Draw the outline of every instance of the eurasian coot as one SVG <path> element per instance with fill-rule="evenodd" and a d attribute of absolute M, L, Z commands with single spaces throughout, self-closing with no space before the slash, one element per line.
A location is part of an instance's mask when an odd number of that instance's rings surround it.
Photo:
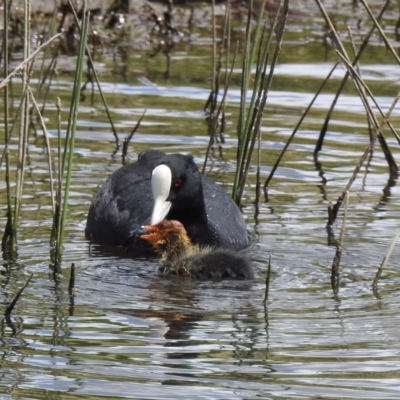
<path fill-rule="evenodd" d="M 210 179 L 200 174 L 192 156 L 179 154 L 166 155 L 158 150 L 147 150 L 140 153 L 137 162 L 122 167 L 113 173 L 102 186 L 92 201 L 87 218 L 86 234 L 87 238 L 113 245 L 124 245 L 129 237 L 129 247 L 138 252 L 149 250 L 149 245 L 144 241 L 130 236 L 143 224 L 154 224 L 166 218 L 181 221 L 193 243 L 231 249 L 240 249 L 248 246 L 248 238 L 245 224 L 240 210 L 225 191 Z M 153 191 L 157 199 L 153 199 Z"/>
<path fill-rule="evenodd" d="M 161 262 L 158 268 L 158 273 L 164 275 L 175 275 L 186 276 L 198 279 L 211 279 L 215 280 L 228 279 L 252 279 L 255 275 L 248 259 L 239 254 L 226 249 L 214 249 L 210 247 L 202 247 L 192 244 L 186 232 L 184 227 L 180 222 L 172 220 L 166 220 L 153 225 L 144 225 L 138 232 L 143 240 L 147 240 L 152 246 L 157 256 L 161 257 Z"/>

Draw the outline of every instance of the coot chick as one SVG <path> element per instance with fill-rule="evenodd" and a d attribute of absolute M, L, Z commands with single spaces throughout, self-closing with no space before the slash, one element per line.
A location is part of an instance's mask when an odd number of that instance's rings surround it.
<path fill-rule="evenodd" d="M 241 249 L 248 245 L 247 231 L 241 212 L 228 194 L 210 179 L 201 175 L 192 156 L 179 154 L 166 155 L 158 150 L 147 150 L 139 154 L 137 162 L 122 167 L 113 173 L 102 186 L 92 201 L 87 218 L 86 235 L 88 239 L 113 245 L 124 245 L 127 239 L 142 225 L 158 223 L 165 218 L 179 220 L 184 226 L 192 243 L 232 249 Z M 129 239 L 129 246 L 132 250 L 140 252 L 151 250 L 146 241 L 135 239 Z"/>
<path fill-rule="evenodd" d="M 186 276 L 197 279 L 210 279 L 214 280 L 231 279 L 252 279 L 255 275 L 248 259 L 241 255 L 226 249 L 214 249 L 210 247 L 202 247 L 192 244 L 183 225 L 179 221 L 170 220 L 160 222 L 154 225 L 144 225 L 139 231 L 141 238 L 148 241 L 152 246 L 156 254 L 161 258 L 161 262 L 158 268 L 158 273 L 164 275 L 175 275 Z"/>

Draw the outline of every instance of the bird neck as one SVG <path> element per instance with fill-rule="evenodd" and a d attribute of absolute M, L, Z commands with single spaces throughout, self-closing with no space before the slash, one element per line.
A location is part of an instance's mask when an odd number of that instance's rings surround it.
<path fill-rule="evenodd" d="M 161 257 L 162 261 L 169 261 L 173 262 L 191 253 L 192 253 L 194 246 L 191 242 L 189 238 L 186 234 L 175 234 L 168 238 L 168 239 L 157 251 Z"/>

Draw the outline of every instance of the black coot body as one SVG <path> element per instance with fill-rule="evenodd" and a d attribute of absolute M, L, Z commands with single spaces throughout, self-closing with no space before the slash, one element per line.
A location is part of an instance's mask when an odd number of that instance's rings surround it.
<path fill-rule="evenodd" d="M 244 256 L 237 253 L 233 253 L 229 250 L 223 249 L 205 249 L 182 260 L 174 262 L 168 261 L 162 262 L 157 271 L 161 275 L 177 275 L 176 268 L 176 263 L 182 263 L 184 260 L 184 268 L 188 276 L 194 279 L 207 280 L 213 280 L 217 281 L 227 279 L 248 280 L 254 278 L 254 272 L 249 260 Z"/>
<path fill-rule="evenodd" d="M 248 238 L 245 224 L 240 210 L 227 193 L 214 182 L 200 174 L 192 156 L 179 154 L 172 154 L 168 155 L 156 150 L 146 150 L 139 155 L 137 162 L 122 167 L 113 173 L 102 186 L 93 200 L 88 213 L 86 232 L 86 238 L 114 245 L 124 245 L 133 232 L 141 226 L 150 223 L 154 203 L 151 185 L 152 170 L 163 163 L 171 169 L 172 181 L 168 199 L 171 205 L 167 218 L 181 221 L 193 243 L 203 245 L 208 245 L 230 249 L 240 249 L 248 246 Z M 133 240 L 131 238 L 128 245 L 137 251 L 149 251 L 148 244 L 138 238 Z"/>

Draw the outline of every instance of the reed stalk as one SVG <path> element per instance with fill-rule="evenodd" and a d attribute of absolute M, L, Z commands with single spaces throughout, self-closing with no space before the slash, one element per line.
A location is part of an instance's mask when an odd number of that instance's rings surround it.
<path fill-rule="evenodd" d="M 235 64 L 238 51 L 238 42 L 236 48 L 231 65 L 230 71 L 228 73 L 229 60 L 230 38 L 230 7 L 227 6 L 225 14 L 223 31 L 218 60 L 217 73 L 215 78 L 210 95 L 204 108 L 206 110 L 209 106 L 208 130 L 209 136 L 209 140 L 203 165 L 202 172 L 204 175 L 210 151 L 215 140 L 219 120 L 225 106 L 227 93 L 229 88 L 234 66 Z M 224 46 L 226 46 L 226 53 L 225 76 L 224 89 L 221 100 L 218 106 L 218 97 L 222 64 L 222 58 L 224 51 Z M 221 123 L 221 133 L 220 138 L 222 143 L 224 140 L 222 134 L 224 127 L 224 122 Z M 213 69 L 215 63 L 213 61 Z"/>
<path fill-rule="evenodd" d="M 15 128 L 18 124 L 20 117 L 22 104 L 20 102 L 16 113 L 15 114 L 13 122 L 11 126 L 6 133 L 5 137 L 6 141 L 5 142 L 5 146 L 0 159 L 0 170 L 2 166 L 6 155 L 6 153 L 9 149 L 9 145 Z M 8 111 L 9 103 L 9 96 L 8 87 L 7 85 L 4 89 L 5 91 L 7 87 L 7 97 L 8 101 L 7 106 L 7 114 L 9 115 Z M 9 125 L 7 120 L 7 122 L 7 128 Z"/>
<path fill-rule="evenodd" d="M 58 34 L 54 36 L 47 41 L 41 45 L 33 52 L 20 64 L 10 73 L 7 76 L 1 83 L 0 81 L 0 90 L 7 86 L 13 77 L 21 72 L 36 56 L 39 53 L 47 46 L 52 43 L 55 39 L 59 38 L 64 33 L 58 33 Z"/>
<path fill-rule="evenodd" d="M 323 125 L 321 129 L 318 141 L 314 150 L 314 158 L 316 158 L 319 152 L 322 148 L 326 132 L 328 128 L 329 122 L 340 95 L 350 75 L 350 71 L 346 70 L 345 74 L 338 88 L 333 101 L 328 112 Z M 368 44 L 370 39 L 373 34 L 375 30 L 375 26 L 373 26 L 364 38 L 358 51 L 356 54 L 352 63 L 353 66 L 357 65 L 360 58 Z M 378 16 L 378 21 L 381 19 L 389 4 L 391 0 L 387 0 L 381 10 Z"/>
<path fill-rule="evenodd" d="M 45 81 L 49 69 L 47 69 L 45 73 L 43 73 L 44 69 L 45 60 L 47 60 L 47 58 L 49 51 L 49 47 L 45 47 L 43 56 L 41 66 L 39 70 L 38 84 L 35 91 L 35 98 L 39 98 L 40 92 Z M 50 36 L 54 35 L 56 23 L 56 20 L 58 12 L 57 13 L 58 5 L 55 1 L 52 18 L 50 23 L 49 34 Z M 31 110 L 31 117 L 33 120 L 33 115 L 34 109 L 33 107 Z M 41 114 L 43 115 L 44 109 L 42 108 Z M 50 63 L 49 67 L 51 67 L 52 63 Z"/>
<path fill-rule="evenodd" d="M 223 134 L 224 125 L 223 116 L 222 117 L 221 125 L 219 124 L 221 112 L 225 105 L 225 98 L 224 96 L 220 104 L 217 112 L 218 101 L 218 96 L 221 83 L 222 63 L 222 59 L 225 49 L 226 57 L 225 80 L 225 89 L 229 89 L 228 76 L 229 55 L 230 45 L 230 34 L 229 34 L 231 15 L 231 8 L 230 10 L 229 0 L 225 12 L 224 23 L 222 33 L 222 39 L 219 48 L 218 62 L 216 67 L 215 86 L 215 92 L 213 98 L 212 110 L 211 114 L 212 118 L 210 120 L 210 134 L 218 140 L 217 131 L 218 127 L 220 127 L 220 132 L 219 139 L 221 143 L 225 142 Z"/>
<path fill-rule="evenodd" d="M 332 68 L 322 83 L 309 104 L 303 113 L 301 117 L 288 140 L 286 142 L 279 156 L 266 180 L 264 184 L 264 194 L 267 198 L 267 190 L 269 183 L 277 169 L 287 149 L 288 148 L 297 132 L 308 113 L 312 107 L 315 101 L 323 89 L 325 85 L 328 81 L 339 63 L 336 63 Z"/>
<path fill-rule="evenodd" d="M 61 268 L 62 245 L 64 240 L 66 219 L 68 206 L 69 193 L 71 180 L 73 160 L 75 137 L 79 104 L 83 71 L 84 65 L 84 60 L 87 37 L 88 29 L 89 17 L 86 12 L 86 2 L 84 1 L 83 7 L 81 33 L 80 38 L 77 62 L 75 72 L 75 76 L 72 96 L 68 121 L 66 137 L 64 147 L 64 156 L 62 162 L 62 171 L 65 171 L 65 164 L 67 163 L 66 175 L 64 189 L 63 201 L 59 230 L 57 234 L 57 239 L 55 257 L 55 272 L 60 272 Z"/>
<path fill-rule="evenodd" d="M 6 169 L 5 178 L 7 194 L 7 217 L 5 229 L 2 238 L 2 251 L 5 252 L 9 247 L 9 241 L 12 235 L 12 228 L 13 224 L 12 213 L 12 207 L 10 178 L 9 156 L 8 149 L 5 154 L 6 164 Z M 5 258 L 7 257 L 2 257 Z"/>
<path fill-rule="evenodd" d="M 379 124 L 377 119 L 369 103 L 366 93 L 366 91 L 384 118 L 384 115 L 374 96 L 358 73 L 351 64 L 349 60 L 343 57 L 343 55 L 338 52 L 339 57 L 341 57 L 348 68 L 352 72 L 354 79 L 355 86 L 358 92 L 366 111 L 368 120 L 371 124 L 375 131 L 379 129 Z M 380 144 L 386 160 L 388 164 L 391 178 L 396 178 L 398 173 L 398 167 L 395 159 L 387 143 L 382 129 L 381 129 L 377 138 L 378 138 Z M 394 136 L 398 137 L 397 133 L 393 131 Z M 387 120 L 385 124 L 389 124 L 389 120 Z"/>
<path fill-rule="evenodd" d="M 62 158 L 62 149 L 61 126 L 61 100 L 57 97 L 56 105 L 57 113 L 57 130 L 58 136 L 57 147 L 57 158 L 58 162 L 57 175 L 57 186 L 55 202 L 55 211 L 53 215 L 53 222 L 51 235 L 50 240 L 50 245 L 52 246 L 56 245 L 59 235 L 61 212 L 62 195 L 63 187 L 63 181 Z"/>
<path fill-rule="evenodd" d="M 5 86 L 3 100 L 4 98 L 4 119 L 5 139 L 4 154 L 6 157 L 6 175 L 7 205 L 7 220 L 5 230 L 2 239 L 2 251 L 5 251 L 9 239 L 12 234 L 12 224 L 13 226 L 12 217 L 11 193 L 10 180 L 10 169 L 8 153 L 9 149 L 9 126 L 8 122 L 9 116 L 9 97 L 8 86 Z M 9 52 L 8 45 L 8 29 L 7 29 L 9 21 L 9 6 L 7 0 L 4 0 L 4 5 L 3 24 L 4 28 L 3 33 L 2 56 L 3 60 L 3 74 L 4 80 L 8 75 L 8 66 L 9 62 L 8 57 Z M 1 169 L 1 162 L 0 167 Z"/>
<path fill-rule="evenodd" d="M 400 99 L 400 91 L 395 98 L 392 103 L 380 124 L 376 130 L 374 136 L 366 148 L 361 157 L 353 172 L 345 189 L 342 193 L 338 198 L 334 206 L 332 207 L 330 220 L 328 221 L 328 225 L 332 225 L 336 218 L 339 209 L 347 192 L 357 177 L 358 173 L 365 161 L 368 156 L 372 151 L 377 138 L 381 134 L 383 126 L 386 124 L 390 117 L 393 110 Z"/>
<path fill-rule="evenodd" d="M 50 192 L 53 218 L 55 214 L 55 201 L 54 190 L 53 173 L 51 159 L 51 151 L 49 137 L 46 126 L 44 121 L 32 90 L 28 87 L 27 89 L 32 102 L 33 106 L 32 110 L 36 111 L 39 121 L 39 123 L 43 131 L 44 143 L 47 156 L 47 160 L 49 172 L 50 188 Z"/>
<path fill-rule="evenodd" d="M 331 33 L 331 36 L 334 41 L 337 48 L 336 52 L 345 62 L 351 75 L 353 84 L 358 92 L 366 110 L 369 118 L 371 118 L 375 126 L 375 130 L 377 129 L 378 125 L 371 108 L 365 95 L 363 96 L 361 86 L 362 78 L 356 79 L 357 74 L 352 65 L 345 49 L 333 24 L 326 11 L 321 1 L 322 0 L 315 0 L 327 25 Z M 398 171 L 398 167 L 381 131 L 378 138 L 388 164 L 391 174 L 396 175 Z M 377 29 L 381 34 L 383 39 L 384 34 L 372 13 L 370 13 L 370 17 L 374 22 Z M 400 59 L 396 54 L 395 58 L 400 64 Z M 384 41 L 387 42 L 386 36 Z M 365 83 L 363 86 L 366 87 Z"/>
<path fill-rule="evenodd" d="M 251 32 L 251 28 L 253 9 L 253 0 L 248 0 L 248 11 L 246 29 L 246 34 L 242 72 L 241 98 L 239 119 L 237 133 L 238 131 L 238 140 L 241 141 L 246 140 L 245 133 L 249 130 L 243 125 L 248 123 L 248 119 L 245 118 L 245 114 L 247 109 L 247 93 L 249 88 L 249 84 L 251 76 L 251 67 L 253 64 L 257 50 L 257 43 L 259 43 L 261 33 L 264 25 L 262 21 L 264 17 L 264 13 L 267 0 L 262 0 L 260 4 L 260 10 L 255 27 L 255 31 Z M 251 110 L 251 103 L 248 108 Z M 253 46 L 249 44 L 253 42 Z M 275 25 L 276 18 L 274 22 Z M 279 10 L 277 14 L 279 14 Z"/>
<path fill-rule="evenodd" d="M 214 119 L 214 113 L 218 94 L 219 84 L 216 80 L 216 34 L 215 11 L 215 0 L 211 0 L 212 8 L 212 83 L 211 102 L 211 106 L 210 115 L 211 125 L 213 125 Z M 211 130 L 210 135 L 214 134 Z"/>
<path fill-rule="evenodd" d="M 12 0 L 6 1 L 8 0 L 4 0 L 3 3 L 4 10 L 3 15 L 3 21 L 4 27 L 8 27 L 9 25 L 9 19 L 12 2 Z M 3 32 L 3 39 L 1 51 L 0 56 L 0 65 L 3 65 L 5 60 L 4 57 L 4 47 L 9 48 L 8 39 L 8 30 L 7 28 L 7 32 Z M 5 42 L 6 37 L 7 38 L 7 42 Z M 6 30 L 5 28 L 4 31 Z M 7 58 L 8 60 L 8 55 Z"/>
<path fill-rule="evenodd" d="M 31 274 L 25 283 L 19 290 L 13 300 L 7 308 L 4 315 L 5 315 L 6 318 L 9 318 L 16 304 L 22 293 L 28 285 L 30 282 L 33 276 L 33 273 L 31 273 Z"/>
<path fill-rule="evenodd" d="M 215 11 L 215 1 L 212 0 L 212 61 L 211 59 L 212 67 L 212 85 L 210 94 L 204 107 L 208 129 L 209 140 L 203 165 L 202 172 L 204 174 L 209 156 L 210 150 L 215 141 L 219 116 L 216 115 L 216 111 L 217 105 L 220 82 L 221 61 L 225 40 L 226 31 L 228 24 L 227 22 L 229 17 L 229 7 L 227 6 L 225 10 L 224 26 L 222 33 L 222 37 L 219 54 L 218 65 L 216 62 L 216 34 Z"/>
<path fill-rule="evenodd" d="M 22 72 L 22 87 L 21 110 L 19 130 L 18 153 L 18 160 L 16 180 L 16 184 L 14 204 L 11 235 L 10 238 L 10 250 L 15 253 L 17 246 L 17 232 L 24 180 L 24 179 L 27 145 L 29 132 L 28 129 L 28 106 L 29 106 L 27 89 L 29 80 L 29 65 L 27 62 Z M 31 5 L 30 0 L 26 0 L 24 3 L 24 41 L 23 54 L 24 60 L 28 60 L 30 53 L 30 21 Z"/>
<path fill-rule="evenodd" d="M 277 23 L 275 30 L 277 41 L 268 76 L 266 81 L 264 84 L 265 76 L 265 69 L 262 73 L 262 79 L 259 87 L 262 88 L 262 94 L 261 101 L 257 100 L 256 107 L 257 113 L 255 116 L 255 122 L 249 150 L 248 151 L 246 146 L 247 157 L 243 175 L 240 180 L 239 191 L 239 195 L 240 203 L 242 198 L 248 173 L 251 163 L 252 156 L 254 149 L 256 138 L 259 138 L 259 142 L 261 142 L 261 128 L 263 112 L 266 104 L 268 94 L 272 81 L 275 68 L 281 48 L 286 22 L 288 10 L 288 2 L 283 4 L 282 16 L 279 16 L 279 9 L 276 17 Z M 268 53 L 265 64 L 265 68 L 268 61 Z M 247 146 L 248 142 L 246 142 Z"/>
<path fill-rule="evenodd" d="M 129 135 L 127 136 L 123 142 L 122 149 L 122 164 L 125 166 L 128 149 L 129 144 L 133 136 L 136 132 L 140 125 L 146 113 L 147 109 L 145 109 L 134 127 Z"/>
<path fill-rule="evenodd" d="M 255 50 L 258 49 L 258 56 L 251 99 L 247 110 L 244 91 L 246 94 L 247 90 L 245 86 L 247 77 L 242 79 L 240 113 L 238 128 L 238 144 L 237 165 L 233 188 L 232 197 L 240 207 L 243 195 L 248 172 L 251 164 L 252 155 L 257 138 L 260 133 L 262 118 L 269 90 L 280 51 L 287 18 L 289 0 L 283 0 L 280 4 L 273 23 L 270 28 L 268 37 L 264 43 L 265 26 L 261 37 L 258 43 L 254 42 L 252 47 L 251 54 L 255 54 Z M 269 72 L 268 77 L 266 77 L 266 70 L 268 62 L 268 54 L 274 31 L 276 34 L 276 45 Z M 247 76 L 251 70 L 251 64 L 245 60 L 243 67 L 243 75 Z M 250 36 L 250 30 L 246 32 L 247 38 Z M 256 34 L 257 32 L 260 27 L 256 27 Z M 248 110 L 247 115 L 243 111 Z M 246 53 L 244 58 L 247 59 Z"/>
<path fill-rule="evenodd" d="M 360 0 L 367 12 L 370 18 L 374 24 L 382 39 L 386 47 L 390 52 L 395 59 L 398 64 L 400 65 L 400 58 L 397 52 L 393 47 L 390 42 L 387 38 L 378 21 L 375 17 L 370 9 L 366 0 Z"/>
<path fill-rule="evenodd" d="M 400 230 L 399 230 L 394 238 L 385 255 L 378 269 L 372 285 L 372 286 L 374 293 L 377 292 L 377 285 L 382 273 L 383 269 L 387 262 L 400 236 Z"/>
<path fill-rule="evenodd" d="M 88 59 L 88 63 L 93 73 L 99 92 L 101 98 L 108 118 L 110 123 L 111 127 L 116 143 L 116 150 L 118 150 L 121 144 L 120 140 L 117 133 L 116 129 L 113 123 L 109 109 L 103 92 L 100 83 L 100 81 L 97 74 L 91 54 L 91 52 L 86 41 L 85 43 L 86 52 Z M 74 5 L 71 0 L 68 0 L 76 23 L 81 32 L 81 25 L 77 14 Z"/>
<path fill-rule="evenodd" d="M 69 311 L 69 316 L 73 316 L 74 312 L 74 307 L 75 287 L 75 265 L 73 262 L 71 265 L 70 272 L 70 276 L 68 288 L 69 300 L 70 300 Z"/>
<path fill-rule="evenodd" d="M 342 253 L 345 228 L 347 219 L 347 215 L 349 200 L 349 193 L 350 192 L 346 191 L 345 198 L 345 204 L 343 220 L 341 229 L 338 243 L 337 244 L 336 251 L 332 265 L 331 270 L 331 283 L 332 289 L 335 295 L 337 295 L 339 290 L 339 280 L 340 272 L 339 270 Z"/>
<path fill-rule="evenodd" d="M 336 51 L 338 55 L 345 63 L 354 85 L 363 103 L 367 113 L 369 121 L 371 121 L 375 133 L 371 140 L 369 145 L 361 156 L 360 160 L 353 173 L 344 191 L 339 197 L 336 203 L 332 208 L 329 217 L 328 225 L 332 225 L 336 218 L 339 208 L 342 203 L 346 193 L 350 188 L 367 157 L 373 150 L 377 138 L 378 139 L 389 166 L 390 174 L 392 179 L 397 176 L 398 168 L 395 160 L 387 144 L 382 131 L 383 127 L 388 121 L 394 106 L 397 103 L 399 95 L 396 97 L 389 110 L 383 118 L 381 124 L 379 124 L 373 112 L 365 93 L 367 93 L 375 104 L 380 112 L 383 113 L 367 86 L 354 68 L 343 46 L 335 29 L 320 0 L 315 0 L 331 32 L 331 35 L 337 47 Z M 379 25 L 376 21 L 376 26 L 379 31 Z"/>
<path fill-rule="evenodd" d="M 352 31 L 350 26 L 347 26 L 347 29 L 350 42 L 353 52 L 353 57 L 356 58 L 357 56 L 357 50 Z M 373 137 L 373 131 L 372 124 L 369 117 L 367 119 L 368 127 L 368 131 L 370 138 L 371 141 Z M 359 76 L 360 75 L 361 77 L 361 72 L 360 65 L 358 61 L 355 64 L 353 60 L 353 65 Z M 371 157 L 370 157 L 366 167 L 367 169 L 371 159 Z M 390 124 L 388 121 L 388 125 Z M 365 91 L 364 94 L 365 96 Z"/>
<path fill-rule="evenodd" d="M 352 73 L 360 89 L 359 91 L 361 100 L 363 101 L 363 104 L 367 103 L 366 93 L 372 101 L 382 117 L 385 117 L 385 114 L 380 106 L 376 100 L 373 94 L 369 88 L 359 74 L 355 69 L 348 59 L 344 58 L 339 52 L 338 54 L 339 56 L 346 65 L 346 66 Z M 387 123 L 398 143 L 400 144 L 400 136 L 388 120 Z M 368 105 L 366 105 L 367 110 L 366 111 L 368 116 L 376 120 L 372 111 Z"/>
<path fill-rule="evenodd" d="M 47 68 L 45 70 L 45 61 L 47 60 L 50 49 L 48 45 L 44 50 L 41 65 L 39 69 L 38 85 L 36 85 L 35 94 L 31 90 L 30 96 L 35 105 L 30 110 L 30 129 L 34 130 L 36 135 L 36 130 L 34 120 L 35 111 L 37 110 L 37 116 L 43 132 L 45 136 L 48 131 L 43 130 L 44 122 L 42 117 L 45 111 L 45 106 L 48 94 L 49 94 L 52 78 L 47 87 L 43 100 L 41 110 L 39 110 L 36 100 L 39 98 L 42 88 L 46 80 L 50 70 L 52 71 L 51 77 L 55 74 L 55 67 L 53 62 L 58 55 L 58 48 L 61 44 L 59 42 L 53 57 Z M 56 20 L 58 13 L 58 4 L 55 2 L 49 29 L 49 36 L 53 36 L 56 29 Z M 48 152 L 49 170 L 49 174 L 52 175 L 51 158 L 50 152 Z M 54 198 L 52 189 L 53 187 L 53 181 L 51 180 L 52 204 L 53 216 L 54 214 Z M 51 146 L 44 135 L 45 148 L 49 150 Z"/>
<path fill-rule="evenodd" d="M 50 74 L 50 77 L 48 78 L 48 82 L 45 93 L 43 97 L 42 105 L 41 109 L 41 113 L 43 116 L 45 109 L 45 104 L 46 106 L 48 96 L 50 92 L 51 84 L 53 80 L 55 73 L 56 75 L 58 51 L 60 44 L 59 42 L 56 49 L 55 49 L 53 57 L 49 64 L 47 69 L 42 79 L 39 84 L 38 93 L 40 93 L 44 84 L 46 81 L 49 74 Z"/>
<path fill-rule="evenodd" d="M 243 53 L 242 71 L 241 78 L 241 91 L 238 123 L 237 132 L 238 141 L 237 158 L 239 160 L 240 151 L 242 140 L 242 136 L 244 133 L 244 129 L 246 106 L 247 102 L 246 98 L 248 89 L 248 83 L 250 79 L 251 69 L 251 62 L 249 61 L 250 55 L 251 24 L 252 16 L 253 0 L 248 0 L 248 11 L 246 27 L 245 43 Z M 237 184 L 234 183 L 232 197 L 235 198 L 236 194 Z M 237 165 L 237 169 L 240 167 Z"/>
<path fill-rule="evenodd" d="M 257 155 L 256 176 L 256 180 L 255 195 L 256 193 L 255 200 L 255 204 L 259 204 L 260 200 L 260 196 L 261 178 L 260 180 L 261 174 L 261 130 L 259 130 L 257 137 Z"/>
<path fill-rule="evenodd" d="M 265 292 L 263 302 L 265 305 L 268 301 L 269 295 L 270 281 L 271 275 L 271 271 L 272 257 L 270 252 L 269 257 L 268 266 L 266 279 L 265 282 Z"/>
<path fill-rule="evenodd" d="M 69 296 L 73 296 L 74 295 L 75 287 L 75 264 L 73 263 L 71 264 L 70 273 L 70 277 L 69 281 L 68 292 Z"/>

